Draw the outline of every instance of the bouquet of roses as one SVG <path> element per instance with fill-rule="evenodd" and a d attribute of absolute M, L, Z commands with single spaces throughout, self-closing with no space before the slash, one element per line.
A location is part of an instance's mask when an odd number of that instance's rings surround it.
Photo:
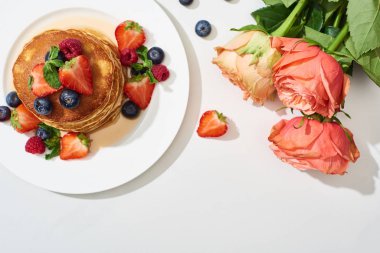
<path fill-rule="evenodd" d="M 344 174 L 350 162 L 354 162 L 359 158 L 360 154 L 355 144 L 352 133 L 342 125 L 336 114 L 340 112 L 348 116 L 343 110 L 345 98 L 349 90 L 350 82 L 349 75 L 352 75 L 353 62 L 360 66 L 376 84 L 380 86 L 380 0 L 263 0 L 267 6 L 251 13 L 256 23 L 232 30 L 242 32 L 225 46 L 216 47 L 217 57 L 212 61 L 221 69 L 222 73 L 243 91 L 245 99 L 251 98 L 254 103 L 261 105 L 268 99 L 272 99 L 276 94 L 286 107 L 300 111 L 303 115 L 289 120 L 282 120 L 273 127 L 269 137 L 274 154 L 282 160 L 301 170 L 318 170 L 327 174 Z"/>

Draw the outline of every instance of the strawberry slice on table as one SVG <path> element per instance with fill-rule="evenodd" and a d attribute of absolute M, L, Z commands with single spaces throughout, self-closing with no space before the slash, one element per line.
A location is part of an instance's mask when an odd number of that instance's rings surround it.
<path fill-rule="evenodd" d="M 146 39 L 145 33 L 143 29 L 137 22 L 129 20 L 127 20 L 118 25 L 115 31 L 115 35 L 118 45 L 119 50 L 120 52 L 127 48 L 128 49 L 136 49 L 143 45 L 145 43 Z"/>
<path fill-rule="evenodd" d="M 87 95 L 91 95 L 93 92 L 93 87 L 91 66 L 87 57 L 83 55 L 80 55 L 66 62 L 64 66 L 60 68 L 59 73 L 59 79 L 63 86 L 67 88 L 75 91 L 81 94 Z"/>
<path fill-rule="evenodd" d="M 134 77 L 127 82 L 124 87 L 124 92 L 127 97 L 136 104 L 139 108 L 143 110 L 147 108 L 151 100 L 153 92 L 155 88 L 155 84 L 150 82 L 150 80 L 148 76 L 144 75 L 142 75 Z"/>
<path fill-rule="evenodd" d="M 11 124 L 17 132 L 22 133 L 24 133 L 38 128 L 38 125 L 41 121 L 22 104 L 12 111 L 11 118 Z"/>
<path fill-rule="evenodd" d="M 200 123 L 197 132 L 200 137 L 219 137 L 223 135 L 227 132 L 228 128 L 226 117 L 221 113 L 215 110 L 209 110 L 211 111 L 206 111 L 202 116 L 200 120 Z"/>
<path fill-rule="evenodd" d="M 90 143 L 90 139 L 85 135 L 81 133 L 76 133 L 70 132 L 63 136 L 61 140 L 61 144 L 60 157 L 63 160 L 75 159 L 79 159 L 85 157 L 86 157 L 89 152 Z"/>
<path fill-rule="evenodd" d="M 61 89 L 62 89 L 62 85 L 60 88 L 56 89 L 50 86 L 45 79 L 43 73 L 44 63 L 39 63 L 41 64 L 38 64 L 33 68 L 28 82 L 31 88 L 33 94 L 38 97 L 44 97 L 54 93 Z"/>

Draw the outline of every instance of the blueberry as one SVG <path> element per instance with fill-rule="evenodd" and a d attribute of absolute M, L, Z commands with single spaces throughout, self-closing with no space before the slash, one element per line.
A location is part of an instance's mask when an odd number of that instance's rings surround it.
<path fill-rule="evenodd" d="M 51 136 L 51 132 L 41 127 L 39 127 L 36 132 L 36 136 L 40 137 L 42 140 L 46 140 L 50 138 Z"/>
<path fill-rule="evenodd" d="M 66 89 L 64 90 L 63 90 L 60 96 L 60 104 L 64 107 L 68 109 L 72 109 L 76 108 L 79 104 L 80 100 L 80 95 L 76 92 L 72 90 Z"/>
<path fill-rule="evenodd" d="M 148 69 L 146 68 L 145 67 L 140 70 L 137 70 L 132 67 L 131 70 L 131 74 L 132 76 L 136 76 L 144 74 Z"/>
<path fill-rule="evenodd" d="M 34 108 L 38 114 L 43 115 L 49 115 L 52 111 L 52 105 L 49 99 L 48 99 L 44 97 L 40 98 L 36 98 L 34 102 Z"/>
<path fill-rule="evenodd" d="M 122 107 L 122 114 L 127 118 L 132 119 L 137 118 L 140 112 L 140 108 L 133 102 L 129 100 L 127 101 L 126 101 Z"/>
<path fill-rule="evenodd" d="M 64 55 L 61 51 L 59 51 L 57 59 L 62 61 L 65 62 L 66 60 L 65 56 Z M 50 52 L 49 50 L 45 55 L 45 62 L 49 60 L 49 56 Z"/>
<path fill-rule="evenodd" d="M 179 0 L 180 3 L 185 6 L 188 6 L 193 3 L 193 0 Z"/>
<path fill-rule="evenodd" d="M 0 106 L 0 122 L 9 120 L 11 116 L 11 110 L 6 106 Z"/>
<path fill-rule="evenodd" d="M 148 52 L 148 59 L 150 59 L 153 63 L 154 64 L 161 64 L 165 56 L 164 52 L 161 48 L 157 47 L 152 47 Z"/>
<path fill-rule="evenodd" d="M 16 92 L 14 91 L 13 91 L 9 93 L 8 94 L 6 97 L 6 102 L 9 106 L 14 108 L 18 107 L 21 103 L 21 101 L 18 96 Z"/>
<path fill-rule="evenodd" d="M 201 37 L 205 37 L 209 35 L 210 34 L 212 29 L 211 25 L 208 21 L 204 20 L 199 20 L 201 21 L 198 21 L 195 27 L 195 31 L 197 35 Z"/>

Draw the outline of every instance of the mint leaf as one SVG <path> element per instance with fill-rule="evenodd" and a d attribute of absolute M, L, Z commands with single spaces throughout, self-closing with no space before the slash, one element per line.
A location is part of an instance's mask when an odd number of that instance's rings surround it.
<path fill-rule="evenodd" d="M 149 58 L 147 57 L 148 51 L 147 47 L 143 46 L 142 46 L 140 47 L 136 50 L 136 51 L 138 55 L 143 62 L 147 60 Z"/>
<path fill-rule="evenodd" d="M 284 21 L 289 15 L 291 13 L 291 9 L 286 8 L 283 4 L 276 4 L 259 9 L 251 13 L 251 15 L 255 20 L 257 24 L 257 25 L 262 27 L 269 33 L 270 33 L 276 30 Z"/>
<path fill-rule="evenodd" d="M 59 156 L 60 152 L 60 148 L 61 147 L 58 146 L 54 147 L 50 153 L 45 155 L 45 159 L 48 160 L 49 160 L 57 156 Z"/>
<path fill-rule="evenodd" d="M 52 46 L 49 53 L 49 60 L 53 60 L 57 58 L 60 50 L 59 49 L 57 46 Z"/>
<path fill-rule="evenodd" d="M 28 78 L 28 87 L 30 91 L 32 88 L 32 87 L 34 80 L 33 76 L 30 75 Z"/>
<path fill-rule="evenodd" d="M 132 68 L 138 71 L 143 70 L 141 69 L 145 69 L 144 68 L 143 64 L 139 63 L 133 63 L 131 66 Z"/>
<path fill-rule="evenodd" d="M 60 86 L 61 88 L 61 83 L 59 79 L 58 70 L 55 65 L 52 64 L 51 61 L 49 61 L 45 63 L 43 70 L 43 74 L 45 79 L 49 85 L 53 88 L 58 89 Z"/>
<path fill-rule="evenodd" d="M 48 150 L 52 150 L 51 151 L 50 153 L 45 155 L 45 159 L 48 160 L 49 160 L 59 155 L 60 151 L 60 146 L 61 134 L 60 130 L 57 129 L 53 127 L 47 125 L 43 123 L 41 123 L 40 122 L 39 127 L 44 129 L 49 132 L 51 137 L 43 142 L 45 143 L 45 144 Z"/>
<path fill-rule="evenodd" d="M 369 51 L 380 47 L 380 2 L 377 0 L 352 0 L 348 2 L 347 13 L 347 20 L 349 24 L 349 29 L 354 45 L 354 47 L 357 52 L 358 56 L 360 56 Z"/>
<path fill-rule="evenodd" d="M 149 70 L 145 73 L 147 74 L 149 78 L 151 83 L 158 83 L 158 81 L 154 76 L 151 70 Z"/>
<path fill-rule="evenodd" d="M 65 63 L 61 60 L 55 59 L 53 60 L 49 60 L 48 63 L 55 67 L 59 68 L 63 66 L 64 64 Z"/>

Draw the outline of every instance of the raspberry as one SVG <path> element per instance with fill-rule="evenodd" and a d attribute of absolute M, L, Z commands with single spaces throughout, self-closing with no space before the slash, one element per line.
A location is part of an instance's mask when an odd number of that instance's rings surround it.
<path fill-rule="evenodd" d="M 154 65 L 152 68 L 152 72 L 154 76 L 159 82 L 164 81 L 168 79 L 170 75 L 169 71 L 165 65 L 159 64 L 158 65 Z"/>
<path fill-rule="evenodd" d="M 37 136 L 33 136 L 35 137 L 31 137 L 27 142 L 25 146 L 25 151 L 32 154 L 41 154 L 45 152 L 45 145 L 41 138 Z"/>
<path fill-rule="evenodd" d="M 134 63 L 136 63 L 138 60 L 138 56 L 135 50 L 132 50 L 127 48 L 123 50 L 122 49 L 120 57 L 120 61 L 122 65 L 127 67 Z"/>
<path fill-rule="evenodd" d="M 79 40 L 75 39 L 66 39 L 62 41 L 59 44 L 60 51 L 62 52 L 67 60 L 71 60 L 71 59 L 76 57 L 82 54 L 82 44 Z"/>

